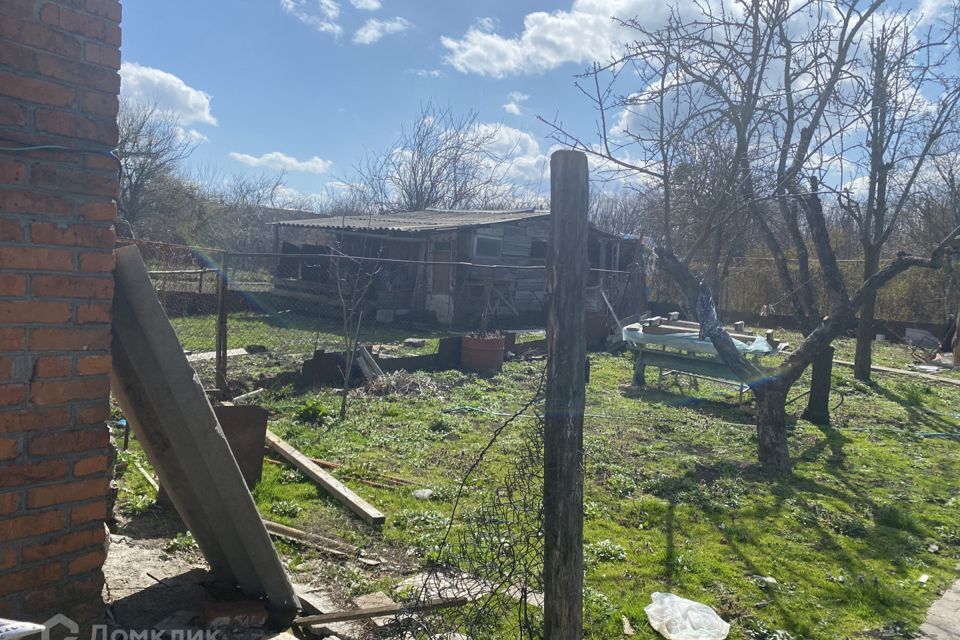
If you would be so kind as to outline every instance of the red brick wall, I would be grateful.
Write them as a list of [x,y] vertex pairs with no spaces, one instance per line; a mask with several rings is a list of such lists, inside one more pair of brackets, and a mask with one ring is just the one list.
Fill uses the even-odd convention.
[[108,417],[110,322],[117,164],[107,153],[116,145],[119,80],[120,4],[114,0],[2,0],[0,11],[0,148],[51,145],[67,149],[40,149],[26,152],[0,151],[0,616],[42,621],[59,612],[88,624],[100,616],[108,485],[109,439],[104,420]]

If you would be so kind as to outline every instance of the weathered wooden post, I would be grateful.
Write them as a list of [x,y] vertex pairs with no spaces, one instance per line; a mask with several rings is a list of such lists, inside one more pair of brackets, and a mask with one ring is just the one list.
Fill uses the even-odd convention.
[[227,398],[227,382],[226,378],[227,368],[227,308],[228,284],[227,273],[228,265],[227,252],[223,251],[220,256],[217,283],[217,307],[216,344],[215,381],[219,391],[218,395],[223,398]]
[[586,156],[579,151],[556,151],[551,157],[551,244],[547,262],[548,317],[547,322],[548,354],[545,399],[544,495],[544,542],[545,637],[549,640],[571,640],[582,638],[583,572],[583,417],[585,401],[585,295],[588,266],[587,250],[588,168]]

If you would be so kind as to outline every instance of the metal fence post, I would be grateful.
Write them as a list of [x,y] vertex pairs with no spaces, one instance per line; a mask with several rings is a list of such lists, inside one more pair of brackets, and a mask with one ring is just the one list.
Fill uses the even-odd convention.
[[228,280],[227,276],[228,262],[228,253],[225,251],[221,253],[217,281],[217,311],[215,381],[221,397],[226,397],[227,391],[227,310]]

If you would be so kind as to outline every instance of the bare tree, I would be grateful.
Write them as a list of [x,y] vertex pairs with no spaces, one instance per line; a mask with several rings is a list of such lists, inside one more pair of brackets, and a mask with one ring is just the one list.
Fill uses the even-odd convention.
[[154,103],[126,100],[121,101],[118,117],[119,139],[116,153],[120,161],[120,184],[117,202],[119,216],[132,230],[145,216],[154,214],[163,209],[166,198],[173,186],[181,186],[179,178],[185,161],[193,153],[198,143],[187,134],[174,114],[161,109]]
[[[952,153],[957,147],[949,143],[956,131],[955,116],[960,95],[960,80],[945,67],[956,63],[956,25],[939,23],[921,29],[918,17],[889,11],[878,16],[873,22],[865,43],[863,64],[867,73],[863,82],[850,83],[854,90],[840,93],[842,108],[854,114],[858,126],[853,135],[862,130],[867,132],[863,142],[845,150],[845,155],[854,165],[854,179],[865,181],[865,194],[854,194],[848,187],[839,197],[843,212],[855,221],[862,249],[864,282],[879,272],[882,252],[897,229],[927,164],[937,156]],[[858,380],[870,380],[877,294],[868,292],[859,313],[854,373]]]
[[[663,206],[672,215],[675,178],[683,140],[707,130],[715,143],[719,189],[701,235],[738,217],[746,217],[773,258],[776,270],[806,336],[800,345],[770,371],[747,360],[718,322],[711,291],[702,274],[694,275],[689,262],[675,253],[675,244],[666,240],[657,250],[660,265],[678,284],[690,310],[700,319],[703,337],[711,339],[722,360],[753,390],[757,407],[758,458],[765,469],[777,474],[791,470],[785,418],[787,393],[812,363],[812,388],[805,416],[819,422],[829,420],[831,344],[852,322],[868,297],[901,272],[913,266],[938,268],[949,250],[948,239],[939,243],[928,257],[901,255],[865,280],[852,295],[848,290],[831,244],[823,198],[834,191],[824,188],[824,178],[843,155],[834,150],[843,132],[851,130],[853,117],[835,109],[841,87],[856,73],[856,48],[883,1],[831,0],[751,0],[731,9],[705,2],[684,8],[695,15],[684,17],[676,10],[665,29],[648,30],[639,18],[622,22],[638,35],[623,57],[592,70],[593,98],[601,114],[600,145],[586,144],[557,126],[557,139],[613,164],[617,169],[659,181],[666,197]],[[648,123],[639,129],[620,129],[618,146],[613,145],[607,123],[613,121],[611,109],[622,109],[644,99]],[[827,315],[822,314],[815,300],[809,250],[811,244],[819,267],[819,277],[827,294]],[[622,77],[639,78],[642,89],[617,97],[610,84]],[[638,149],[647,153],[637,159],[630,153]]]
[[430,208],[458,209],[467,208],[495,208],[518,199],[518,188],[508,177],[511,149],[503,153],[500,127],[481,123],[475,111],[459,117],[449,109],[427,102],[421,109],[417,117],[403,129],[397,141],[382,155],[367,155],[355,169],[358,179],[351,183],[355,190],[359,190],[368,209],[374,213],[394,211],[415,211]]

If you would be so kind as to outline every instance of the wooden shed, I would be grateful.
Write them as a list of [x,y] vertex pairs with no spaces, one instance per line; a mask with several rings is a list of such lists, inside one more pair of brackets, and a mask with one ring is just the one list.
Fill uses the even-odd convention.
[[[338,271],[332,268],[335,258],[324,260],[324,256],[361,256],[368,272],[376,265],[376,278],[365,300],[380,322],[389,322],[399,317],[476,329],[483,318],[489,329],[543,321],[546,279],[545,264],[550,233],[550,211],[532,210],[429,210],[370,216],[323,217],[279,222],[275,227],[276,252],[284,255],[278,267],[275,290],[293,293],[334,296]],[[614,236],[591,226],[588,246],[591,266],[590,283],[594,294],[593,306],[601,305],[599,290],[604,288],[612,298],[620,294],[625,282],[625,273],[635,257],[637,241]]]

